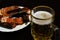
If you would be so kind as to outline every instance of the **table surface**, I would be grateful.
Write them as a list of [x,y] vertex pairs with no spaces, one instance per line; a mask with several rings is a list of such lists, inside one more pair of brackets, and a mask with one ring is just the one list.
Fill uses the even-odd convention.
[[[28,25],[28,26],[21,30],[10,33],[6,34],[0,34],[0,39],[3,40],[3,39],[6,40],[4,39],[8,40],[10,39],[10,40],[14,39],[15,40],[33,40],[33,38],[31,34],[31,25]],[[53,35],[52,40],[60,40],[60,37],[59,30],[55,30],[57,31],[54,31]]]

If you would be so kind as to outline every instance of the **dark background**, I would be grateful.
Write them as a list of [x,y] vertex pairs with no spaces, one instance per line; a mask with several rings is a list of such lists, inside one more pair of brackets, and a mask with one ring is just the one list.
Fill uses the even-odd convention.
[[60,9],[59,11],[60,7],[60,6],[59,2],[60,4],[59,0],[0,0],[0,8],[1,8],[13,5],[18,5],[27,7],[31,9],[36,6],[43,5],[49,6],[55,10],[55,15],[56,13],[55,18],[55,22],[54,20],[55,23],[53,24],[57,24],[55,25],[60,26],[60,14],[59,16],[60,12]]
[[[0,0],[0,8],[7,7],[7,6],[11,6],[11,5],[19,5],[19,6],[24,6],[29,8],[32,9],[33,7],[35,7],[35,6],[39,6],[39,5],[46,5],[46,6],[49,6],[55,10],[55,20],[54,20],[54,24],[57,25],[60,28],[59,26],[60,26],[60,15],[59,14],[60,14],[60,10],[59,9],[60,9],[60,4],[59,4],[60,3],[59,0]],[[6,40],[9,40],[9,39],[12,40],[13,39],[13,40],[33,40],[32,36],[31,36],[31,32],[30,32],[30,25],[28,26],[27,27],[21,30],[11,33],[10,34],[8,33],[8,34],[5,34],[5,33],[0,36],[2,38],[0,38],[1,40],[5,40],[6,39]],[[17,33],[16,32],[17,32]],[[16,33],[16,34],[15,34]],[[5,37],[6,37],[6,38]]]

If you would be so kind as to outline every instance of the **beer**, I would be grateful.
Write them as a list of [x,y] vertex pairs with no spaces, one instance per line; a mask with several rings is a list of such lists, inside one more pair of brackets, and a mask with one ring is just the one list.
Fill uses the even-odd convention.
[[[31,25],[32,27],[31,27],[31,32],[34,39],[34,40],[51,40],[51,38],[53,33],[52,25],[51,24],[53,22],[53,18],[52,17],[53,15],[50,12],[47,12],[47,11],[37,11],[36,13],[33,14],[33,11],[32,11],[32,15],[34,15],[31,17],[31,20],[32,22],[31,22]],[[36,17],[36,18],[33,18]],[[35,16],[33,17],[33,16]]]

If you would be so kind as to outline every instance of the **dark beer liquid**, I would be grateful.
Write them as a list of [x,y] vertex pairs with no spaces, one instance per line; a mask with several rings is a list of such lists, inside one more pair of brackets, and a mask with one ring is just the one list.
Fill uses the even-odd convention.
[[45,25],[40,25],[33,23],[32,23],[31,27],[32,25],[31,30],[32,35],[34,38],[34,40],[51,40],[51,38],[53,34],[53,29],[49,26],[53,26],[51,24]]

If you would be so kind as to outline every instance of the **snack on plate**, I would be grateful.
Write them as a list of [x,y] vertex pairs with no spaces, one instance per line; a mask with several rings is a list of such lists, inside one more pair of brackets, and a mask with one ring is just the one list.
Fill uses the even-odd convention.
[[29,22],[29,18],[28,18],[30,14],[30,9],[29,9],[25,7],[21,9],[21,8],[18,7],[20,6],[11,6],[7,7],[0,9],[0,25],[1,27],[10,28],[14,28],[18,25],[23,25],[21,24]]

